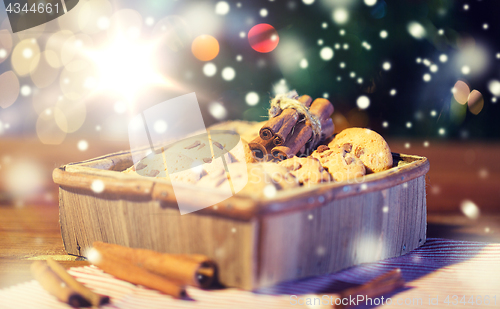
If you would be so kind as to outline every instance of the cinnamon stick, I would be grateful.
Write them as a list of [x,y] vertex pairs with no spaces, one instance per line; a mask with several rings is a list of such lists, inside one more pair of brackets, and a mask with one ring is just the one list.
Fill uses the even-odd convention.
[[333,106],[330,102],[329,100],[322,98],[318,98],[313,101],[309,110],[313,115],[314,115],[321,121],[330,118],[334,111],[334,107]]
[[89,289],[79,282],[65,270],[65,268],[55,261],[52,258],[47,259],[47,263],[50,269],[55,273],[63,280],[66,285],[70,287],[82,296],[93,306],[98,307],[105,304],[109,303],[110,300],[108,296],[103,296],[95,293]]
[[327,139],[333,135],[334,131],[334,124],[332,118],[328,118],[325,122],[322,122],[322,128],[321,141],[323,141]]
[[[278,117],[282,117],[283,121],[281,126],[274,136],[273,141],[274,145],[277,146],[283,145],[285,143],[288,136],[297,122],[300,116],[298,112],[294,109],[285,109]],[[309,107],[312,101],[311,97],[307,95],[303,95],[297,100],[307,107]]]
[[291,158],[297,154],[300,149],[309,141],[312,136],[313,132],[311,125],[303,121],[296,125],[292,134],[288,139],[285,145],[279,146],[274,147],[271,152],[274,157],[279,160],[283,160]]
[[76,308],[81,307],[88,307],[93,305],[73,288],[71,286],[67,285],[65,281],[58,276],[49,266],[46,261],[36,261],[31,264],[31,271],[34,277],[40,284],[44,289],[54,296],[59,300],[70,305],[71,306]]
[[177,283],[169,280],[163,277],[153,273],[122,258],[112,255],[112,253],[105,249],[100,249],[92,248],[88,257],[90,262],[100,268],[104,271],[118,278],[134,284],[140,285],[157,290],[165,294],[170,295],[176,298],[185,298],[187,295],[184,287]]
[[252,152],[253,157],[258,161],[268,161],[269,157],[271,157],[271,151],[274,146],[273,141],[272,139],[264,140],[259,136],[256,137],[256,138],[249,143],[248,144],[249,147]]
[[164,254],[150,250],[144,249],[136,249],[100,242],[94,242],[93,247],[99,251],[127,261],[133,264],[138,265],[151,272],[155,273],[173,281],[178,282],[183,285],[189,285],[197,287],[206,288],[210,287],[215,278],[216,272],[216,266],[214,262],[207,257],[202,255],[184,255]]

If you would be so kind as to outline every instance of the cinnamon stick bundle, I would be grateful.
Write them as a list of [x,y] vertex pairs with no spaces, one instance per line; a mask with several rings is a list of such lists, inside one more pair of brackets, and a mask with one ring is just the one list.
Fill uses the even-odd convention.
[[122,257],[114,256],[112,250],[111,252],[105,249],[100,249],[92,248],[89,254],[89,261],[100,268],[104,271],[118,278],[134,284],[140,285],[157,290],[165,294],[170,295],[176,298],[185,298],[187,295],[184,286],[181,285],[162,277],[126,260]]
[[[274,139],[278,133],[280,138],[284,141],[291,130],[297,122],[299,118],[299,115],[297,111],[293,109],[286,109],[278,115],[268,120],[268,121],[261,129],[259,133],[260,137],[264,140]],[[297,100],[306,106],[309,107],[312,101],[311,96],[303,95]]]
[[[307,120],[296,125],[293,133],[282,146],[276,146],[271,151],[272,155],[279,160],[283,160],[295,156],[299,151],[303,151],[306,144],[311,138],[313,134],[313,131],[311,125]],[[318,118],[322,126],[321,138],[326,138],[332,134],[333,134],[333,122],[330,117],[334,110],[333,105],[328,100],[321,98],[317,98],[311,105],[309,110],[311,114]]]
[[201,255],[184,255],[164,254],[150,250],[144,249],[135,249],[117,245],[100,242],[94,242],[93,247],[102,253],[110,255],[133,264],[138,265],[151,272],[157,274],[182,285],[187,285],[204,288],[210,287],[214,280],[216,275],[216,267],[215,263],[205,256]]

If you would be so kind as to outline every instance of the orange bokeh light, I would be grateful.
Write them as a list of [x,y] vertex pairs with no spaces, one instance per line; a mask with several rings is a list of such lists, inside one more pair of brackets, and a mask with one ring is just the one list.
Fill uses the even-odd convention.
[[213,59],[218,55],[219,51],[219,44],[217,40],[213,36],[207,35],[200,35],[194,39],[191,47],[193,55],[198,59],[202,61],[209,61]]

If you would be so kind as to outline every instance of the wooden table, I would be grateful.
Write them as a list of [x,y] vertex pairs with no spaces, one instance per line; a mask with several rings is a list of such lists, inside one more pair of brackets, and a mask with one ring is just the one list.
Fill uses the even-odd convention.
[[[59,261],[66,267],[80,266],[89,264],[80,258],[65,254],[60,233],[58,220],[57,187],[51,182],[51,172],[53,168],[66,163],[90,158],[127,148],[127,142],[89,141],[90,148],[85,152],[78,151],[76,145],[79,139],[69,140],[58,146],[41,145],[37,140],[31,139],[0,140],[0,288],[31,280],[29,265],[34,259],[44,259],[50,256]],[[389,142],[393,151],[421,155],[429,158],[431,165],[428,190],[428,237],[434,237],[491,242],[500,242],[500,165],[496,163],[500,154],[500,144],[430,141],[430,147],[423,147],[423,141],[415,140],[410,141],[394,140]],[[9,189],[9,181],[6,177],[11,169],[24,162],[31,162],[40,168],[42,180],[33,194],[24,196],[13,194]],[[482,212],[478,219],[472,220],[461,214],[459,204],[466,199],[475,202]],[[407,141],[412,146],[408,149],[404,148]]]

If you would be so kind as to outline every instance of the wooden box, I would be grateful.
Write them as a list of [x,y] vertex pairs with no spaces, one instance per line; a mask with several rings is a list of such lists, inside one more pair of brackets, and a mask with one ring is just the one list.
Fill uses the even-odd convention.
[[358,264],[403,255],[425,243],[426,235],[426,205],[425,176],[429,169],[427,158],[393,153],[395,167],[383,172],[367,175],[361,183],[330,183],[278,193],[273,199],[257,199],[249,195],[238,194],[218,204],[187,215],[180,215],[171,184],[166,180],[119,173],[132,165],[130,150],[63,166],[54,170],[53,179],[60,187],[59,203],[61,232],[66,251],[70,254],[83,256],[95,240],[170,253],[199,253],[213,258],[219,265],[219,279],[222,284],[247,289],[253,289],[289,280],[330,273]]

